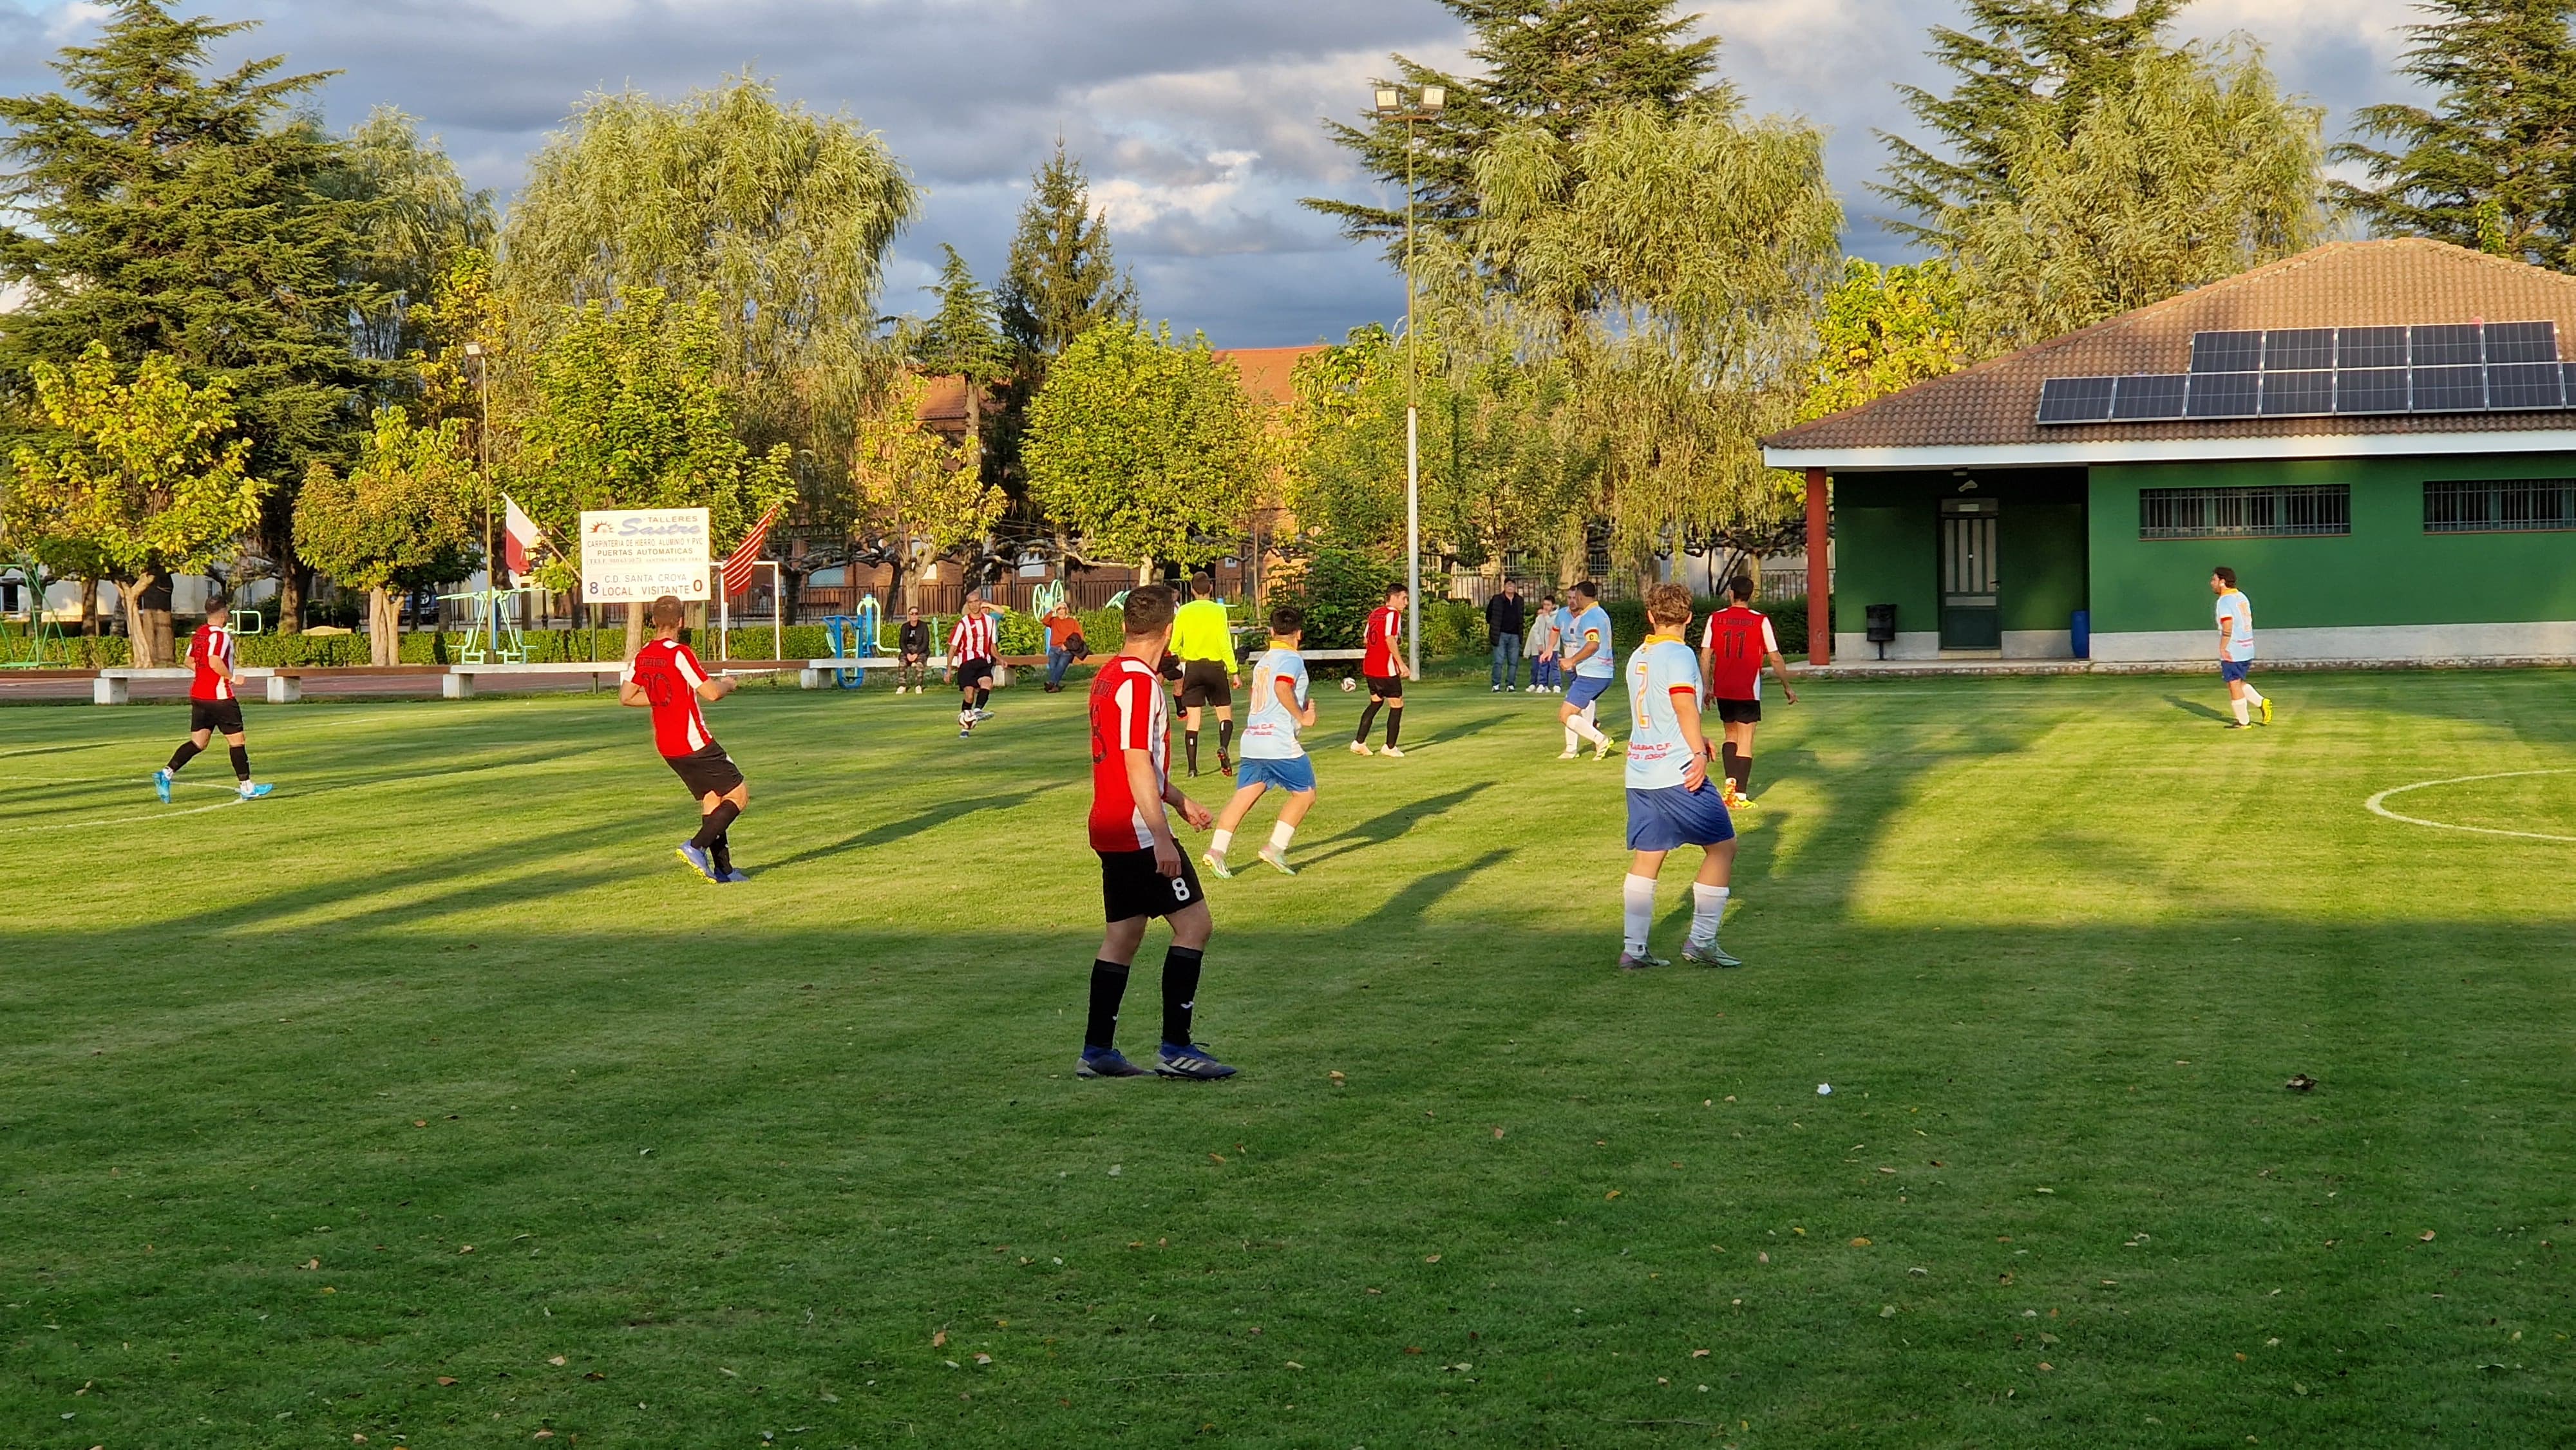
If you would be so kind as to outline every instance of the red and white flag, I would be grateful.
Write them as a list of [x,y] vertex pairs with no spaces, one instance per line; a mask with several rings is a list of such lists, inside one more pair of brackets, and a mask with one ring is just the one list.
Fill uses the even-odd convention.
[[535,553],[544,536],[542,532],[514,500],[505,494],[503,500],[505,507],[503,526],[505,540],[503,565],[516,579],[532,572],[536,566]]
[[723,585],[725,597],[730,598],[747,590],[754,581],[768,532],[781,506],[773,505],[750,531],[736,550],[726,558],[723,568]]

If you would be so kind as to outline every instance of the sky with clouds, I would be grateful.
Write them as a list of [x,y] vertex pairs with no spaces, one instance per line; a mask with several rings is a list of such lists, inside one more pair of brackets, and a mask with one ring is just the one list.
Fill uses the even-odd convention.
[[[1089,167],[1121,260],[1135,272],[1147,315],[1205,331],[1220,347],[1311,343],[1401,310],[1401,285],[1377,257],[1296,204],[1301,195],[1367,195],[1367,183],[1322,135],[1319,117],[1355,115],[1391,50],[1453,68],[1463,60],[1464,32],[1436,0],[652,0],[221,0],[201,13],[264,22],[233,53],[285,53],[297,69],[339,69],[323,98],[330,121],[341,126],[390,101],[438,132],[471,181],[508,196],[531,153],[585,91],[629,86],[672,95],[747,69],[818,109],[843,111],[887,137],[929,195],[890,270],[889,311],[923,307],[941,242],[953,243],[987,281],[998,273],[1028,176],[1060,134]],[[1848,209],[1850,250],[1887,260],[1899,256],[1866,189],[1883,157],[1874,132],[1907,126],[1893,86],[1941,80],[1923,56],[1926,28],[1958,19],[1957,0],[1683,0],[1724,43],[1722,66],[1757,111],[1803,114],[1829,128],[1829,169]],[[2328,136],[2341,137],[2351,109],[2399,94],[2392,70],[2412,14],[2407,0],[2201,0],[2184,12],[2183,31],[2206,38],[2241,32],[2263,45],[2285,86],[2329,107]],[[81,0],[0,0],[0,92],[23,93],[50,83],[44,63],[57,46],[93,34],[104,7]]]

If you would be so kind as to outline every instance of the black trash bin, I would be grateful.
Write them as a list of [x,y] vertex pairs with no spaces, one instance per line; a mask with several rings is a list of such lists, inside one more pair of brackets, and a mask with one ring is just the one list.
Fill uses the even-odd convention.
[[1886,646],[1895,641],[1897,634],[1896,620],[1897,606],[1893,604],[1870,604],[1865,607],[1866,640],[1878,647],[1878,658],[1884,660]]

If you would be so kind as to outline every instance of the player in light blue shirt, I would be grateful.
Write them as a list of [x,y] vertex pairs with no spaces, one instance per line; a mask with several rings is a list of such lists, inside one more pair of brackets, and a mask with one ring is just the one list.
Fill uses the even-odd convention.
[[1237,790],[1218,816],[1211,844],[1202,860],[1217,877],[1232,878],[1225,858],[1238,824],[1267,790],[1274,786],[1289,792],[1268,842],[1257,855],[1284,875],[1297,875],[1284,855],[1296,829],[1316,800],[1316,776],[1298,732],[1315,724],[1317,711],[1311,700],[1308,672],[1300,650],[1304,620],[1301,609],[1284,604],[1271,610],[1269,647],[1252,666],[1250,708],[1240,740]]
[[1627,844],[1633,855],[1623,886],[1623,948],[1618,965],[1628,971],[1669,964],[1649,951],[1648,933],[1654,910],[1656,880],[1667,853],[1688,844],[1706,851],[1693,888],[1693,919],[1682,959],[1702,965],[1730,968],[1741,964],[1717,943],[1736,849],[1735,832],[1720,791],[1707,779],[1707,745],[1700,727],[1701,674],[1685,635],[1691,620],[1691,599],[1686,587],[1666,582],[1648,588],[1645,601],[1651,634],[1629,659],[1626,675],[1633,721],[1625,774],[1628,809]]
[[1564,748],[1559,759],[1576,759],[1579,739],[1593,743],[1595,761],[1606,757],[1613,742],[1597,725],[1597,699],[1610,688],[1616,677],[1611,619],[1598,603],[1598,586],[1588,580],[1572,585],[1561,646],[1564,661],[1573,676],[1560,703],[1560,722],[1564,732]]

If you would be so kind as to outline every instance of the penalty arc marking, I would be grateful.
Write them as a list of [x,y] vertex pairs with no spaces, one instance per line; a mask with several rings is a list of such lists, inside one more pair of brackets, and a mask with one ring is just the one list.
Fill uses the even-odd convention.
[[2391,797],[2428,788],[2498,779],[2551,775],[2576,774],[2576,768],[2550,768],[2473,775],[2419,782],[2383,790],[2369,797],[2364,803],[2367,810],[2388,819],[2430,828],[2486,835],[2553,842],[2576,843],[2576,836],[2465,825],[2429,820],[2400,813],[2389,808],[2386,803]]

